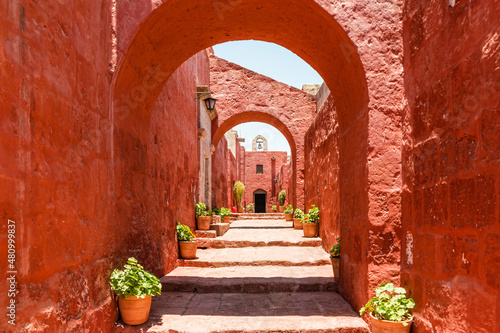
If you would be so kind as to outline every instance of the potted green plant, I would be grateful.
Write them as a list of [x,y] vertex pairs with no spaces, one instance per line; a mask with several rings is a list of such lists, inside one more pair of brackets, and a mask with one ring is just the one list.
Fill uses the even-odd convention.
[[180,256],[184,259],[192,259],[196,258],[196,255],[198,243],[194,234],[193,234],[188,226],[180,224],[181,223],[177,222],[176,230],[178,242],[179,242]]
[[375,297],[368,301],[364,307],[360,309],[360,316],[366,311],[369,311],[372,328],[372,333],[409,333],[413,317],[409,310],[414,308],[415,304],[414,300],[410,298],[406,298],[406,290],[403,288],[395,288],[393,284],[387,282],[380,285],[376,290],[376,297]]
[[112,273],[110,279],[111,288],[118,297],[118,303],[122,319],[125,324],[132,325],[139,325],[148,321],[152,296],[160,295],[162,286],[158,278],[152,274],[144,270],[135,258],[131,257],[124,266],[124,270],[115,269]]
[[220,210],[220,215],[223,220],[224,223],[230,223],[231,210],[227,208],[222,207]]
[[210,226],[211,220],[212,219],[211,212],[207,211],[207,208],[205,204],[200,202],[195,205],[195,210],[197,225],[197,229],[200,230],[210,230]]
[[313,204],[311,210],[310,208],[307,215],[306,213],[306,216],[302,221],[304,236],[305,237],[316,237],[318,233],[319,229],[319,208],[314,205]]
[[243,213],[243,208],[241,205],[241,201],[242,201],[245,189],[245,187],[243,183],[239,181],[238,181],[234,184],[233,191],[237,204],[238,213]]
[[290,205],[286,207],[284,211],[285,215],[285,220],[288,221],[292,221],[293,219],[293,214],[294,210],[292,205],[290,203]]
[[277,211],[277,206],[275,205],[273,205],[272,208],[273,213],[276,213]]
[[293,217],[293,221],[294,229],[302,229],[302,224],[301,220],[304,216],[304,212],[301,209],[297,208],[294,213]]
[[330,249],[330,258],[332,263],[334,278],[338,282],[340,278],[340,238],[336,238],[337,244],[333,245]]
[[255,209],[255,207],[254,203],[251,203],[247,205],[247,212],[252,213],[254,213]]
[[286,200],[286,192],[285,190],[281,190],[279,193],[278,198],[279,206],[279,212],[282,213],[283,213],[285,209],[284,205]]

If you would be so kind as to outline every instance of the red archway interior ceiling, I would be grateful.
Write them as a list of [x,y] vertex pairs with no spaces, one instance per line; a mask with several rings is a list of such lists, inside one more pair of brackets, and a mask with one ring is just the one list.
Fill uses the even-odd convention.
[[225,2],[223,7],[219,1],[194,1],[170,0],[158,7],[140,26],[119,64],[118,72],[114,79],[113,104],[115,112],[115,121],[126,120],[130,123],[147,125],[150,113],[164,85],[172,73],[185,61],[198,52],[216,44],[234,40],[256,39],[276,43],[294,52],[316,69],[331,89],[336,103],[339,126],[346,125],[357,118],[365,110],[368,99],[365,76],[361,62],[354,46],[339,24],[320,6],[313,0],[293,0],[285,4],[278,0],[263,1],[251,0],[244,1],[238,0]]

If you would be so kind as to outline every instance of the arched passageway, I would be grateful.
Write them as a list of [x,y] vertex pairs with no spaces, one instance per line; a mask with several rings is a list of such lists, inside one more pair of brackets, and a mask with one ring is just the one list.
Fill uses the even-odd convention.
[[[339,147],[341,177],[347,181],[340,184],[342,233],[347,238],[356,235],[360,240],[368,235],[366,226],[371,227],[368,218],[368,184],[366,171],[368,136],[368,89],[363,66],[355,46],[339,24],[318,2],[310,0],[296,0],[283,5],[282,1],[274,0],[264,2],[253,0],[227,2],[225,7],[216,6],[217,2],[170,0],[159,6],[140,25],[119,63],[113,82],[112,100],[115,128],[131,136],[138,137],[149,128],[151,111],[165,83],[176,69],[185,61],[198,52],[213,45],[233,40],[256,39],[275,43],[291,50],[307,62],[322,76],[332,92],[338,117],[341,138]],[[347,298],[360,304],[364,299],[368,289],[368,246],[350,245],[344,246],[344,254],[349,265],[345,266],[344,273],[350,276],[343,284]],[[191,22],[205,22],[202,30]],[[353,279],[359,280],[355,283],[348,282]]]

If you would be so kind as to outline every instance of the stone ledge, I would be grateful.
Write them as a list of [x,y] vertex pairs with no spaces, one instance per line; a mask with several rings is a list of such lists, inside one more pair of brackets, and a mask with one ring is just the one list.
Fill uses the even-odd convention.
[[216,223],[210,225],[210,229],[216,231],[216,235],[219,237],[224,235],[230,228],[230,224],[228,223]]
[[216,238],[217,236],[217,232],[214,230],[196,230],[195,233],[196,238]]

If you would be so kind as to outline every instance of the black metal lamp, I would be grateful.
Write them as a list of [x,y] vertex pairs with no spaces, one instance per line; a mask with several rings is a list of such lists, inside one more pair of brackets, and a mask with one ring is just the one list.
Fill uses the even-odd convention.
[[215,108],[215,106],[217,99],[216,99],[209,97],[204,100],[204,102],[206,107],[208,111],[212,112]]

